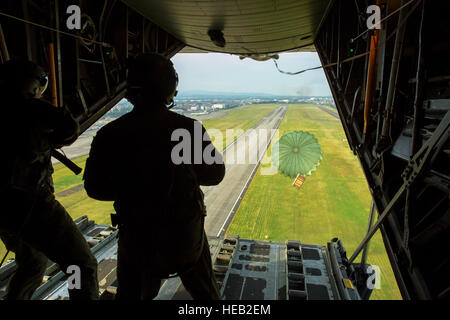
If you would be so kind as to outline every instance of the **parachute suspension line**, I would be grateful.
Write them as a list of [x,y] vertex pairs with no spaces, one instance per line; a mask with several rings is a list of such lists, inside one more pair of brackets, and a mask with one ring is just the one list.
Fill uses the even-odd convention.
[[289,75],[297,75],[305,72],[314,70],[322,68],[322,66],[315,67],[303,70],[296,72],[290,72],[284,71],[279,68],[277,63],[275,59],[273,59],[274,62],[276,67],[280,73],[286,74]]
[[8,17],[9,18],[29,24],[30,24],[34,26],[59,33],[65,35],[81,40],[87,41],[91,43],[94,43],[100,45],[104,47],[112,47],[108,43],[97,41],[82,37],[78,35],[72,34],[68,32],[62,31],[58,29],[50,27],[37,23],[27,20],[11,15],[7,14],[3,12],[0,12],[0,16]]
[[339,63],[337,62],[332,63],[322,66],[315,67],[306,69],[296,72],[289,72],[281,70],[278,65],[276,60],[274,58],[273,60],[277,69],[281,73],[289,75],[296,75],[309,71],[335,66],[339,64],[350,62],[357,59],[364,57],[370,54],[370,52],[367,52],[360,54],[341,61]]

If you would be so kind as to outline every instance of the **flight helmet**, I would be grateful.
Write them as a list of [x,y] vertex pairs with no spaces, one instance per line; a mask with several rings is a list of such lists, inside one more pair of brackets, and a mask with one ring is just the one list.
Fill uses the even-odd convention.
[[15,96],[19,96],[25,98],[40,98],[45,91],[48,85],[48,76],[42,67],[30,61],[24,60],[14,59],[3,63],[0,67],[0,91],[2,95]]
[[163,56],[158,54],[153,53],[151,54],[144,54],[129,58],[128,65],[128,90],[126,98],[133,104],[147,104],[152,102],[161,103],[169,107],[173,107],[173,99],[177,93],[176,89],[178,84],[178,76],[171,61]]

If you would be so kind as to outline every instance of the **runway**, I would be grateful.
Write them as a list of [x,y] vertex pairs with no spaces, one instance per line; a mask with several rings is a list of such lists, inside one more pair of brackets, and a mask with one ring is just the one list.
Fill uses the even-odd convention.
[[[201,187],[205,194],[205,202],[207,210],[207,216],[205,222],[205,229],[208,236],[216,236],[223,235],[222,228],[225,228],[232,218],[243,195],[243,191],[249,184],[258,166],[258,161],[264,155],[272,135],[271,129],[277,129],[279,124],[284,117],[287,107],[279,107],[273,112],[259,123],[254,129],[258,132],[263,132],[257,130],[265,129],[267,133],[267,139],[249,139],[250,129],[237,139],[234,144],[230,145],[224,150],[223,155],[226,168],[226,173],[224,179],[218,186]],[[257,161],[248,161],[256,150],[258,150]],[[246,159],[244,163],[236,161],[237,154],[239,158]]]

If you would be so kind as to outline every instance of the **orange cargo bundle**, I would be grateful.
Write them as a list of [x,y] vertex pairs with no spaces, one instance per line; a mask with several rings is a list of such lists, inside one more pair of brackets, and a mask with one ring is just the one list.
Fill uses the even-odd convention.
[[297,189],[301,189],[300,188],[303,184],[305,180],[305,177],[300,174],[299,173],[294,181],[293,186],[297,188]]

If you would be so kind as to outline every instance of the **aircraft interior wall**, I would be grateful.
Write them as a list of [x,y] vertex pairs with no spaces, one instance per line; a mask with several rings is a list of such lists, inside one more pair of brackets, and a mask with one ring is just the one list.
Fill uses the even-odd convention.
[[[450,8],[448,3],[440,1],[417,1],[408,5],[408,1],[348,1],[336,0],[329,9],[315,40],[315,45],[322,62],[324,69],[338,109],[350,146],[359,159],[366,176],[381,221],[380,226],[386,248],[403,297],[409,299],[448,298],[450,293],[449,262],[448,258],[449,244],[449,143],[450,93],[449,88],[450,65],[448,60],[450,24],[445,14]],[[380,4],[384,17],[393,14],[381,24],[381,29],[367,33],[365,8],[371,4]]]

